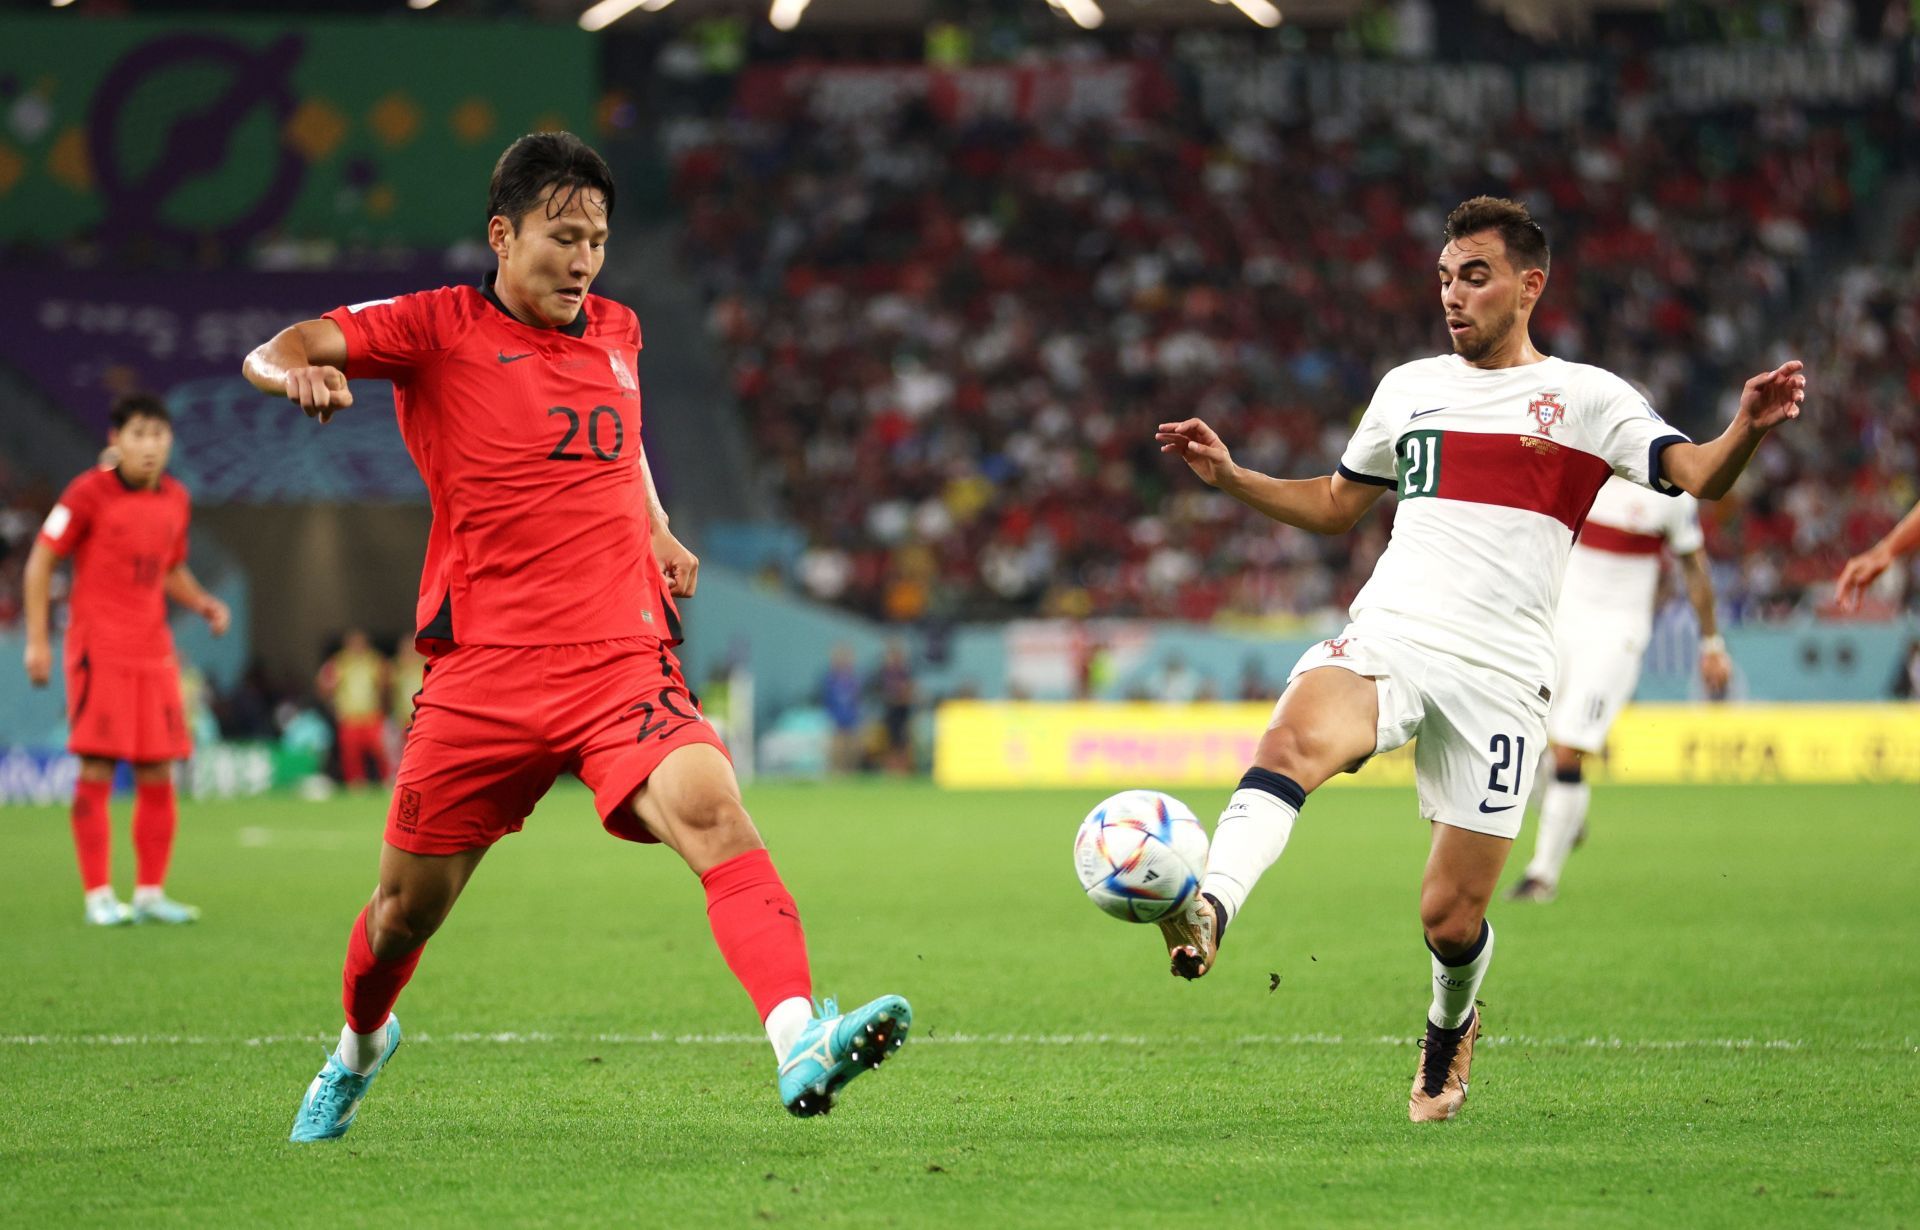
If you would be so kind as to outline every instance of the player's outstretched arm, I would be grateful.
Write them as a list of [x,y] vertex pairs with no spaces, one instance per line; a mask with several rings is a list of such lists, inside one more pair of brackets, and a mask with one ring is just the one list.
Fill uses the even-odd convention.
[[224,602],[205,589],[196,579],[186,564],[182,563],[170,570],[165,579],[165,591],[169,599],[203,618],[208,624],[213,636],[224,636],[230,625],[230,610]]
[[1274,520],[1316,533],[1333,534],[1349,531],[1387,488],[1349,480],[1337,474],[1302,480],[1279,479],[1236,465],[1218,433],[1198,418],[1180,422],[1160,424],[1155,436],[1162,452],[1180,456],[1200,479]]
[[1867,587],[1877,580],[1896,559],[1920,548],[1920,504],[1916,504],[1886,536],[1862,553],[1850,558],[1836,582],[1836,603],[1844,612],[1856,609]]
[[1725,690],[1731,678],[1731,662],[1717,624],[1715,597],[1707,555],[1703,549],[1681,555],[1679,559],[1686,584],[1690,603],[1695,611],[1700,631],[1700,670],[1703,681],[1711,693],[1717,695]]
[[25,567],[23,585],[26,641],[24,664],[29,681],[35,687],[45,686],[51,678],[52,657],[50,639],[51,578],[57,562],[55,553],[42,541],[36,540],[30,551]]
[[1704,444],[1674,443],[1661,452],[1660,466],[1667,480],[1700,499],[1718,499],[1728,492],[1769,430],[1790,419],[1797,418],[1805,398],[1806,380],[1800,360],[1792,360],[1771,371],[1762,373],[1746,381],[1734,420],[1722,435]]
[[303,412],[325,424],[336,410],[353,404],[343,369],[348,359],[344,334],[335,322],[323,318],[298,322],[248,354],[243,363],[243,375],[258,391],[286,397],[302,408]]

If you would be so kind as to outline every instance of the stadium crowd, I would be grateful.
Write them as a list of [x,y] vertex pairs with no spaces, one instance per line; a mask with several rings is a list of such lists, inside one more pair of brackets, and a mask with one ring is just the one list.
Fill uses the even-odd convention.
[[[1677,131],[1634,106],[1631,72],[1613,122],[1569,136],[1520,127],[1491,150],[1426,115],[1402,115],[1394,124],[1286,126],[1249,118],[1213,125],[1190,109],[1115,125],[944,124],[924,108],[821,126],[798,109],[782,124],[711,124],[679,150],[674,182],[686,212],[685,267],[710,290],[711,321],[761,454],[810,540],[793,576],[812,595],[895,621],[1039,614],[1219,618],[1311,613],[1346,604],[1385,544],[1379,517],[1340,540],[1265,525],[1163,461],[1151,447],[1152,424],[1199,414],[1218,426],[1242,463],[1291,476],[1329,472],[1379,374],[1396,363],[1444,348],[1430,270],[1446,208],[1478,190],[1526,198],[1555,237],[1554,285],[1534,320],[1544,350],[1632,375],[1681,427],[1715,431],[1743,378],[1797,343],[1850,432],[1803,432],[1712,518],[1736,615],[1765,616],[1803,605],[1897,508],[1895,439],[1913,467],[1913,286],[1887,274],[1820,275],[1854,241],[1857,212],[1901,157],[1896,113],[1827,119],[1789,107]],[[1814,290],[1833,311],[1805,311]]]

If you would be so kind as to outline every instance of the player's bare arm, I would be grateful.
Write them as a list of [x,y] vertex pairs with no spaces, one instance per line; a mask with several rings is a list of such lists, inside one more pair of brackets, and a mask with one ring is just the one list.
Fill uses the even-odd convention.
[[1920,505],[1916,505],[1887,535],[1867,550],[1849,560],[1836,582],[1836,603],[1843,612],[1857,609],[1866,588],[1881,576],[1896,559],[1920,548]]
[[317,319],[295,323],[252,351],[243,362],[243,375],[256,389],[266,393],[284,396],[299,406],[305,414],[325,424],[337,410],[350,406],[353,400],[343,371],[347,358],[346,340],[339,326],[331,320]]
[[183,562],[175,567],[165,576],[165,593],[170,600],[204,619],[215,637],[224,636],[230,625],[231,615],[227,605],[204,588]]
[[1351,530],[1387,488],[1352,481],[1338,474],[1299,480],[1280,479],[1237,466],[1219,435],[1200,419],[1160,424],[1155,436],[1162,452],[1180,456],[1201,480],[1276,521],[1318,533],[1337,534]]
[[1731,662],[1717,624],[1714,592],[1706,553],[1702,550],[1680,555],[1679,560],[1691,605],[1695,611],[1700,631],[1700,670],[1703,682],[1716,694],[1726,688],[1731,677]]
[[1746,382],[1734,420],[1720,436],[1703,444],[1674,443],[1661,453],[1661,470],[1669,481],[1701,499],[1718,500],[1730,489],[1767,433],[1781,423],[1798,417],[1805,399],[1806,381],[1801,360],[1791,360],[1772,370],[1755,376]]
[[657,491],[643,445],[638,452],[638,462],[643,478],[651,527],[651,544],[658,563],[669,584],[669,590],[676,599],[694,596],[700,564],[698,557],[682,544],[670,531],[668,517]]
[[26,644],[23,664],[30,682],[35,687],[47,686],[51,676],[52,658],[50,634],[51,579],[57,563],[55,553],[42,542],[36,541],[30,550],[25,569],[23,585],[24,593]]

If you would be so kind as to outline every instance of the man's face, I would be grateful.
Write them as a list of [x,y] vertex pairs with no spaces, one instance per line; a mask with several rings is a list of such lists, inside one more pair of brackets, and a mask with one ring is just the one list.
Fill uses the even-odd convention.
[[123,476],[136,487],[156,483],[168,464],[173,439],[171,425],[165,420],[146,415],[136,415],[128,420],[125,425],[109,432],[108,445],[118,456],[118,466]]
[[1438,271],[1442,305],[1454,352],[1470,362],[1478,362],[1497,351],[1510,335],[1523,308],[1529,309],[1546,282],[1544,270],[1516,271],[1509,260],[1504,242],[1497,231],[1488,230],[1450,241],[1439,256]]
[[[495,289],[506,302],[529,312],[548,328],[570,325],[579,314],[589,287],[602,267],[608,228],[604,196],[587,189],[549,188],[537,203],[519,219],[517,230],[498,215],[489,222],[490,243],[501,261]],[[556,192],[562,207],[555,211]]]

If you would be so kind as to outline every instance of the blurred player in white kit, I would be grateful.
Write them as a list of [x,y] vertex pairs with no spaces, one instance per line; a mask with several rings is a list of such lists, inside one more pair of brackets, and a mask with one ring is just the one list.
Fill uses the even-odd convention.
[[1541,793],[1534,853],[1522,878],[1508,891],[1508,899],[1546,903],[1554,898],[1565,863],[1584,833],[1591,791],[1583,779],[1583,757],[1603,751],[1612,724],[1635,691],[1651,632],[1664,552],[1678,560],[1700,628],[1700,672],[1710,696],[1721,696],[1730,679],[1732,665],[1717,627],[1714,594],[1698,516],[1698,501],[1686,493],[1670,499],[1614,476],[1602,486],[1569,556],[1555,621],[1558,668],[1547,725],[1551,775]]

